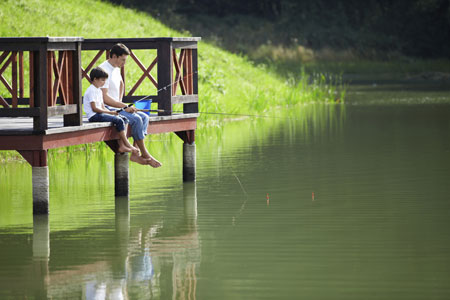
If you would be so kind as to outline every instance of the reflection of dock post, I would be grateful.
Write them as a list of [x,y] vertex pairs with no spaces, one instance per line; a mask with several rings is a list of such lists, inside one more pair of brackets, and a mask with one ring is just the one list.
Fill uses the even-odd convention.
[[129,206],[129,198],[127,197],[116,197],[115,200],[115,220],[116,232],[122,240],[122,238],[128,240],[129,236],[130,221]]
[[47,292],[49,268],[50,250],[50,231],[48,215],[33,215],[33,235],[32,244],[33,262],[32,267],[33,289],[34,289],[33,293],[36,299],[47,299],[48,297]]
[[33,257],[39,259],[48,260],[50,253],[50,229],[49,224],[48,215],[34,215],[33,218],[33,242],[32,240]]
[[115,225],[116,245],[115,250],[117,254],[117,258],[114,260],[112,265],[114,273],[118,276],[120,275],[122,278],[126,278],[126,266],[128,254],[128,245],[130,237],[130,215],[129,198],[125,196],[121,197],[115,197]]
[[128,196],[129,192],[129,158],[128,153],[115,153],[115,196]]
[[188,182],[183,184],[184,211],[187,224],[190,229],[195,230],[197,218],[197,198],[196,183],[194,182]]

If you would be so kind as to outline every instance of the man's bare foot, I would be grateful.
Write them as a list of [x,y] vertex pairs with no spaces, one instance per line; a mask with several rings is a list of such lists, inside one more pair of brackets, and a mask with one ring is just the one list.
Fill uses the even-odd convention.
[[146,165],[148,164],[147,160],[140,156],[136,154],[132,153],[131,157],[130,155],[130,160],[137,163],[142,165]]
[[118,151],[119,153],[132,152],[132,149],[126,146],[119,146]]
[[147,161],[148,164],[154,168],[157,168],[162,166],[162,164],[154,158],[151,156],[147,158],[142,157]]

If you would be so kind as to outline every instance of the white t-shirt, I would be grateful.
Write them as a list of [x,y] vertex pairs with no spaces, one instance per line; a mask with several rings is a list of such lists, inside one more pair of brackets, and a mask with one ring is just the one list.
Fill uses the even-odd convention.
[[92,116],[97,113],[93,111],[90,103],[93,102],[95,103],[96,107],[101,108],[103,101],[103,96],[102,92],[100,88],[96,88],[94,85],[90,85],[85,92],[83,100],[84,110],[89,120]]
[[108,73],[108,78],[105,83],[105,85],[101,88],[107,88],[108,90],[108,95],[112,98],[117,101],[120,101],[120,85],[122,81],[122,77],[120,72],[120,68],[116,67],[114,67],[107,61],[106,61],[99,65],[100,69],[101,68],[106,72]]

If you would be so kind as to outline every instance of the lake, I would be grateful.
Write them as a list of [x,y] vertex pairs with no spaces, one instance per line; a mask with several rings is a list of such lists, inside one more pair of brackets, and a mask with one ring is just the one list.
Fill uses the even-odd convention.
[[216,127],[199,130],[197,134],[197,182],[183,184],[181,141],[171,136],[151,136],[150,150],[165,165],[158,170],[130,163],[130,197],[114,198],[114,155],[104,146],[67,151],[54,151],[49,155],[50,183],[50,215],[32,217],[31,166],[22,162],[3,163],[0,174],[0,299],[396,299],[450,299],[450,97],[449,88],[443,85],[387,83],[351,85],[344,105],[307,104],[294,109],[283,109],[269,118],[255,118],[225,123],[218,119]]

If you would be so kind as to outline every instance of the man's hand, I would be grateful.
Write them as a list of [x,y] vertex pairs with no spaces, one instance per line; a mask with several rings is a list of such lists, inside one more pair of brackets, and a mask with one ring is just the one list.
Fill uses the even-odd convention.
[[129,113],[134,113],[138,111],[135,107],[131,106],[132,107],[128,107],[125,109],[123,110]]

